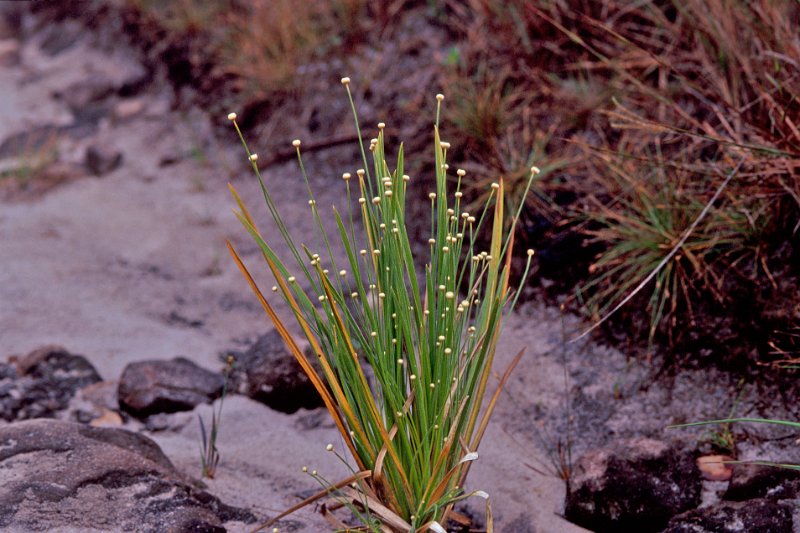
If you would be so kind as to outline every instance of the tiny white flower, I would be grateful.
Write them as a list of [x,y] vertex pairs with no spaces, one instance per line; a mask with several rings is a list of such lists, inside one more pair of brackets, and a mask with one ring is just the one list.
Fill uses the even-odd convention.
[[334,449],[334,448],[333,444],[329,443],[326,447],[326,451],[332,452]]
[[385,123],[381,122],[377,124],[378,129],[383,130],[385,127]]
[[350,78],[348,77],[345,77],[341,78],[341,83],[344,85],[348,85],[350,82]]
[[294,276],[290,276],[286,279],[291,283],[292,283],[296,281],[296,278]]
[[296,148],[300,146],[301,145],[301,141],[298,139],[296,139],[292,141],[292,146]]
[[461,177],[465,176],[466,172],[466,171],[462,169],[458,169],[457,172],[456,172],[459,177]]
[[339,271],[339,275],[342,277],[345,277],[347,275],[347,271],[343,269]]
[[445,98],[443,94],[439,93],[441,94],[437,94],[436,97],[437,101],[441,102]]
[[249,156],[249,160],[253,162],[257,161],[258,157],[257,153],[254,153]]
[[535,176],[536,175],[537,175],[542,171],[536,166],[532,166],[530,170],[531,170],[531,174]]
[[499,184],[497,183],[492,183],[491,186],[491,188],[496,190],[499,189]]
[[349,181],[347,180],[351,179],[351,174],[346,172],[347,173],[343,173],[342,178],[345,181]]
[[232,112],[227,115],[228,120],[232,121],[236,120],[237,116],[238,115],[234,112]]

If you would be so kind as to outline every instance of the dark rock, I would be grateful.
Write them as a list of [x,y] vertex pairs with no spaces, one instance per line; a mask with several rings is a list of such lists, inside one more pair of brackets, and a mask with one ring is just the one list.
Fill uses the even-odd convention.
[[233,520],[251,523],[256,519],[248,511],[227,506],[211,495],[197,489],[179,474],[155,442],[141,435],[120,429],[94,428],[57,420],[31,420],[0,427],[0,471],[4,480],[0,485],[0,529],[18,531],[101,530],[146,531],[224,531],[223,522]]
[[302,408],[313,409],[324,405],[321,398],[295,358],[285,346],[282,339],[277,331],[273,330],[258,339],[246,352],[234,355],[238,375],[241,382],[240,386],[246,395],[278,411],[291,414]]
[[637,438],[619,441],[607,447],[586,452],[577,462],[571,479],[565,515],[570,521],[597,532],[635,531],[639,533],[654,532],[663,528],[672,516],[696,507],[700,504],[702,483],[692,452],[677,444],[670,445],[653,439]]
[[95,369],[83,356],[71,354],[60,346],[46,346],[32,352],[14,364],[0,364],[0,418],[9,421],[46,417],[54,417],[58,412],[67,408],[71,400],[79,389],[100,381],[100,377]]
[[768,466],[742,463],[733,465],[733,472],[728,488],[723,497],[727,500],[740,501],[764,497],[772,493],[784,491],[779,490],[792,481],[800,478],[800,471]]
[[123,156],[121,152],[102,144],[92,145],[87,148],[85,159],[85,165],[88,170],[96,176],[102,176],[116,169],[121,165]]
[[789,505],[763,499],[755,499],[744,502],[725,502],[709,507],[690,511],[672,518],[663,533],[792,533],[793,529],[792,509]]
[[172,360],[159,360],[135,362],[126,366],[120,379],[118,391],[119,404],[121,408],[137,417],[144,417],[158,413],[165,413],[190,410],[200,403],[209,402],[220,396],[224,383],[224,376],[201,368],[188,359],[180,357]]

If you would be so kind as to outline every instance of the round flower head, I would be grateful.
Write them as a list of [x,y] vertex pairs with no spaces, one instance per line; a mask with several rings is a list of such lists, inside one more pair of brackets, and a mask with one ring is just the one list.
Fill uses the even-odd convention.
[[439,102],[443,101],[445,97],[444,96],[444,95],[440,93],[436,95],[436,100]]
[[296,148],[300,146],[301,145],[301,141],[298,139],[296,139],[292,141],[292,146]]
[[238,115],[234,112],[232,112],[227,115],[228,120],[232,121],[236,120],[237,116]]
[[350,81],[351,81],[349,77],[345,77],[341,78],[341,83],[344,85],[349,85]]
[[542,171],[536,166],[532,166],[530,170],[531,170],[531,174],[535,176],[536,175],[537,175]]
[[256,162],[258,158],[258,154],[256,153],[254,153],[249,156],[250,161],[255,162]]

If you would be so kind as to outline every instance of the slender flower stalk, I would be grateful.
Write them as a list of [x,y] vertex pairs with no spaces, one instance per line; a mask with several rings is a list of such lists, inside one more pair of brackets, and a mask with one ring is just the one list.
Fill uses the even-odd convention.
[[[407,230],[405,205],[411,178],[406,175],[402,144],[398,151],[394,171],[386,164],[385,123],[379,123],[376,137],[369,142],[370,161],[367,157],[350,89],[350,78],[341,78],[353,111],[362,150],[362,168],[342,176],[349,196],[344,214],[333,208],[337,230],[336,241],[346,255],[346,264],[338,265],[332,253],[334,239],[326,235],[312,191],[308,186],[309,204],[319,232],[320,250],[292,239],[232,113],[230,117],[250,159],[271,216],[293,258],[294,266],[288,267],[262,235],[235,189],[230,187],[238,207],[236,215],[258,245],[277,283],[271,290],[285,301],[308,341],[319,364],[314,366],[296,343],[230,243],[228,247],[251,288],[323,400],[354,463],[351,477],[338,483],[326,483],[319,497],[332,496],[355,510],[367,528],[377,531],[441,531],[456,502],[471,495],[489,499],[484,491],[465,493],[463,486],[471,464],[478,458],[478,450],[500,390],[522,353],[516,356],[491,397],[485,398],[503,317],[517,300],[508,285],[514,228],[504,235],[503,181],[492,185],[488,202],[479,218],[462,210],[460,184],[466,172],[458,170],[456,192],[450,191],[446,154],[449,144],[440,140],[438,122],[443,95],[436,96],[436,122],[434,128],[435,190],[430,193],[432,219],[428,259],[420,279]],[[492,224],[489,250],[478,252],[476,237],[483,223]],[[306,185],[308,180],[302,161],[299,140],[293,143]],[[295,275],[305,278],[307,291],[296,280]],[[356,240],[358,218],[363,235]],[[375,379],[367,379],[367,366]],[[367,245],[359,250],[357,241]]]

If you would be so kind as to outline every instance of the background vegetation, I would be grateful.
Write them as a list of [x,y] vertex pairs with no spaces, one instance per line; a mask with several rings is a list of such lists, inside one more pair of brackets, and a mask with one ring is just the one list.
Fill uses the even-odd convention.
[[[242,109],[242,127],[263,146],[273,146],[273,161],[294,155],[282,152],[286,140],[310,131],[322,147],[351,141],[354,133],[335,94],[340,76],[359,72],[357,100],[365,121],[398,124],[397,136],[409,140],[407,152],[418,151],[430,124],[414,122],[427,96],[440,89],[448,96],[448,121],[442,125],[443,136],[454,141],[449,154],[477,179],[472,189],[465,183],[465,198],[479,205],[486,184],[503,175],[512,197],[508,211],[515,212],[532,164],[543,169],[526,201],[520,226],[520,246],[536,246],[542,293],[597,320],[615,306],[686,237],[664,268],[602,329],[610,338],[625,339],[631,349],[659,345],[667,363],[698,364],[719,363],[749,371],[763,364],[788,364],[797,356],[800,315],[800,135],[800,4],[791,0],[741,2],[716,0],[626,2],[566,0],[427,0],[339,0],[298,3],[281,0],[183,0],[167,3],[144,0],[122,1],[143,42],[153,42],[149,53],[161,54],[175,81],[201,88],[197,97],[220,117],[232,108]],[[740,164],[704,217],[688,232],[724,180]],[[410,169],[424,178],[431,169]]]

